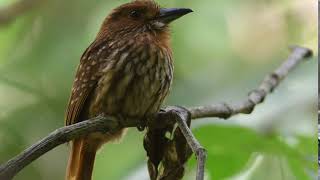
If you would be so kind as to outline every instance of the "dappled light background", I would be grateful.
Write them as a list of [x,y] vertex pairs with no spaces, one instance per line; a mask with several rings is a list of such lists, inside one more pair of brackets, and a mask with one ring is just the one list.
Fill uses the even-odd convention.
[[[171,94],[165,104],[172,105],[195,106],[225,101],[232,102],[245,98],[248,92],[256,87],[266,74],[275,69],[289,54],[288,45],[299,44],[313,49],[316,57],[301,64],[288,77],[263,103],[256,108],[252,115],[238,115],[225,122],[215,118],[193,121],[193,132],[208,151],[208,160],[206,172],[206,179],[253,180],[315,179],[317,174],[316,122],[317,86],[317,16],[317,2],[313,0],[197,0],[157,0],[164,7],[191,7],[195,12],[180,19],[172,25],[172,43],[175,61],[175,76]],[[82,53],[94,38],[105,16],[115,7],[129,1],[119,0],[29,0],[28,7],[16,17],[7,22],[0,22],[0,163],[4,162],[57,128],[64,125],[64,113],[76,68]],[[109,144],[100,150],[97,157],[94,172],[94,179],[99,180],[109,179],[116,180],[147,180],[146,159],[142,143],[143,134],[134,129],[130,129],[127,136],[118,144]],[[68,155],[68,145],[62,145],[46,154],[19,173],[15,179],[22,180],[30,179],[49,180],[63,179]],[[195,171],[195,158],[188,163],[185,180],[194,179]],[[4,8],[20,0],[0,0],[0,7]]]

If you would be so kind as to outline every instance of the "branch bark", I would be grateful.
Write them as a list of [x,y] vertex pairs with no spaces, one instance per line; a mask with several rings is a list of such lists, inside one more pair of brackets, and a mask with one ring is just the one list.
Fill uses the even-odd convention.
[[[155,119],[147,123],[147,127],[150,129],[162,128],[167,125],[177,123],[180,130],[192,150],[196,155],[198,162],[197,180],[203,180],[205,159],[206,155],[205,151],[193,135],[187,124],[188,118],[197,119],[207,117],[215,117],[227,119],[228,118],[239,113],[250,114],[254,109],[257,104],[262,103],[266,96],[274,90],[283,79],[287,76],[289,72],[301,62],[304,58],[308,58],[312,56],[312,50],[305,48],[296,46],[291,48],[292,52],[286,61],[277,69],[269,75],[267,75],[258,88],[250,92],[247,99],[237,103],[221,103],[204,106],[188,108],[175,107],[167,108],[160,112],[158,114]],[[133,119],[121,121],[121,125],[114,117],[98,117],[65,127],[60,128],[49,134],[48,136],[41,140],[0,166],[0,179],[12,179],[19,171],[44,154],[52,149],[73,139],[87,135],[93,132],[104,132],[118,130],[116,129],[127,127],[139,127],[141,122],[138,119],[134,120]]]
[[210,117],[218,117],[226,119],[234,115],[239,114],[250,114],[254,109],[256,105],[262,103],[268,94],[272,92],[287,75],[293,69],[303,60],[301,59],[312,57],[312,51],[309,49],[297,46],[290,47],[292,52],[288,58],[288,59],[283,62],[283,64],[270,74],[266,76],[257,89],[254,90],[249,93],[248,98],[240,102],[234,103],[220,103],[206,106],[202,106],[188,109],[192,115],[192,119],[196,119]]

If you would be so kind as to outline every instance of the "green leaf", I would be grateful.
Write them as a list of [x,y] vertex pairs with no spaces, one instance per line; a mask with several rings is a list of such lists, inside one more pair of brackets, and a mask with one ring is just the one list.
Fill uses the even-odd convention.
[[[290,146],[280,137],[275,135],[267,136],[260,134],[251,129],[240,127],[235,127],[216,125],[212,125],[199,128],[193,131],[200,142],[208,151],[208,158],[206,166],[211,178],[215,179],[222,179],[233,176],[249,168],[253,164],[250,160],[255,157],[257,153],[265,156],[264,160],[252,175],[255,177],[261,177],[267,175],[262,173],[266,166],[274,167],[276,165],[281,165],[283,170],[278,169],[278,171],[274,172],[269,168],[271,173],[277,173],[277,177],[292,177],[293,175],[302,179],[308,179],[309,175],[305,173],[304,167],[314,166],[303,158],[307,151],[299,151],[299,149],[303,149],[307,150],[312,144],[311,142],[304,142],[304,148],[298,148]],[[193,159],[190,164],[194,164]]]

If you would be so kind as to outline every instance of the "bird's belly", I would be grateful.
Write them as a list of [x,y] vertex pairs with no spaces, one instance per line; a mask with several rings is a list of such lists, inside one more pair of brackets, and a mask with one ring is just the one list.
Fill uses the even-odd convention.
[[[107,74],[105,77],[105,82],[100,83],[98,92],[101,94],[96,94],[95,109],[97,115],[102,113],[112,115],[120,115],[124,117],[135,117],[140,118],[150,116],[158,111],[164,99],[167,95],[171,84],[172,74],[172,69],[171,64],[159,62],[159,64],[149,68],[146,68],[142,66],[133,67],[127,71],[118,72],[110,78]],[[170,70],[166,69],[170,67]]]
[[128,87],[126,91],[126,95],[123,100],[122,109],[120,109],[121,114],[127,115],[130,116],[137,116],[139,117],[152,114],[158,111],[162,102],[162,98],[161,97],[165,92],[166,91],[163,86],[163,81],[162,83],[160,79],[156,79],[152,81],[151,82],[150,77],[146,76],[142,76],[136,78],[133,84]]

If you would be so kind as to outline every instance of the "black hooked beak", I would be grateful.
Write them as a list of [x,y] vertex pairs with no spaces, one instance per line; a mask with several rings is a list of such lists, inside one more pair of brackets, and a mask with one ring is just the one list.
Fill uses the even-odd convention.
[[189,13],[194,12],[190,9],[186,8],[162,8],[161,7],[159,17],[158,15],[157,20],[163,23],[168,24],[173,21]]

